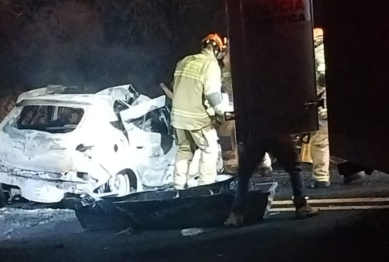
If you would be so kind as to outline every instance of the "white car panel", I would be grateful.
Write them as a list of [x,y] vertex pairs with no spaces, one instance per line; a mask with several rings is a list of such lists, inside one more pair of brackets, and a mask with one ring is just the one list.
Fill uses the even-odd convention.
[[[163,96],[153,99],[137,93],[130,84],[108,88],[93,94],[75,94],[62,86],[50,86],[23,93],[18,97],[17,105],[0,124],[0,183],[19,188],[23,197],[32,201],[46,203],[55,203],[61,201],[67,193],[88,194],[98,197],[107,194],[116,195],[118,191],[114,191],[128,180],[130,184],[126,186],[128,193],[172,187],[173,180],[174,162],[177,149],[170,124],[170,111],[165,107],[167,97]],[[195,177],[198,171],[198,150],[190,167],[191,177]],[[74,117],[79,120],[71,125],[67,123]],[[128,179],[115,179],[117,175],[122,178],[124,174]]]

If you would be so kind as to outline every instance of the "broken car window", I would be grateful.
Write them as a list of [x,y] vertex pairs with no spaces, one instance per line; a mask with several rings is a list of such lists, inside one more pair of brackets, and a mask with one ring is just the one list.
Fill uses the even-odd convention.
[[139,118],[130,120],[129,122],[130,122],[140,129],[147,132],[153,132],[163,134],[168,134],[169,130],[168,126],[164,120],[164,116],[161,109],[159,109],[147,113],[147,114]]
[[162,134],[168,134],[168,128],[165,122],[163,117],[164,117],[163,113],[161,109],[157,109],[159,110],[152,111],[148,113],[147,113],[145,121],[146,126],[148,127],[146,131],[150,132],[154,132]]
[[114,103],[114,110],[115,114],[119,114],[122,111],[129,108],[123,101],[117,100]]
[[[169,127],[170,124],[168,118],[169,113],[167,108],[164,107],[159,109],[147,113],[147,114],[136,119],[132,119],[124,122],[131,123],[138,128],[144,131],[149,132],[153,132],[163,134],[171,134]],[[129,108],[127,104],[120,100],[116,100],[113,107],[115,114],[120,118],[120,112]],[[119,123],[110,123],[120,130],[121,130]]]
[[84,114],[84,110],[81,108],[77,108],[58,106],[52,106],[30,105],[28,106],[24,106],[20,114],[19,118],[12,125],[18,129],[26,129],[43,131],[51,133],[67,133],[73,131],[77,127],[81,120]]
[[124,110],[129,108],[123,101],[117,100],[114,103],[113,109],[119,120],[112,122],[111,123],[112,126],[119,130],[123,132],[125,132],[125,128],[123,124],[120,119],[120,112]]

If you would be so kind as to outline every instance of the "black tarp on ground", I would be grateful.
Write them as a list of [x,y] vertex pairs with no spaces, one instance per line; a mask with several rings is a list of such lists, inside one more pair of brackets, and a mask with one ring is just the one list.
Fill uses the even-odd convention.
[[[77,217],[83,228],[90,231],[113,230],[124,230],[130,228],[134,230],[146,230],[200,227],[213,227],[222,226],[229,214],[234,196],[234,182],[227,180],[227,181],[216,183],[211,185],[193,188],[181,191],[157,191],[137,193],[125,197],[117,198],[107,198],[98,201],[90,200],[89,202],[73,196],[66,199],[65,204],[68,208],[74,209]],[[245,213],[247,223],[255,223],[262,220],[274,195],[278,183],[270,183],[252,184],[247,199],[247,203]]]

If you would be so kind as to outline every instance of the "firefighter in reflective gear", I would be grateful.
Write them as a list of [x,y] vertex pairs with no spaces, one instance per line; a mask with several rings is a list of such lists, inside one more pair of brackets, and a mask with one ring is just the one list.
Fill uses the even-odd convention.
[[330,176],[329,172],[330,158],[329,146],[328,127],[327,119],[326,96],[325,69],[324,44],[323,43],[323,30],[320,28],[315,28],[314,31],[315,58],[317,90],[318,99],[321,103],[318,109],[319,115],[319,130],[311,133],[310,135],[311,149],[311,154],[313,165],[313,177],[315,181],[314,187],[319,188],[328,187],[330,184]]
[[171,123],[175,130],[176,143],[178,147],[175,166],[174,177],[174,189],[179,190],[184,189],[187,183],[187,176],[190,160],[192,160],[196,146],[201,150],[201,154],[199,170],[199,185],[203,185],[215,183],[217,174],[218,140],[217,133],[214,127],[215,117],[224,115],[221,92],[221,70],[218,63],[218,59],[222,59],[226,53],[227,47],[226,48],[227,38],[222,39],[218,34],[208,34],[201,42],[202,51],[198,54],[188,56],[178,62],[174,74],[172,107],[171,116]]

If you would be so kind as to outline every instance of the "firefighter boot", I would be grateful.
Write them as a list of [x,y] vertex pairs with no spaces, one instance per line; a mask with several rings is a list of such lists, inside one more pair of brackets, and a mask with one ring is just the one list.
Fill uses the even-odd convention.
[[225,222],[224,221],[224,226],[229,227],[240,227],[244,225],[243,219],[243,215],[238,213],[232,212],[231,212],[229,216]]
[[317,181],[311,186],[314,188],[328,188],[331,184],[331,182],[329,181]]
[[294,198],[294,200],[293,201],[296,209],[295,213],[296,219],[304,219],[309,217],[316,216],[319,212],[320,211],[316,208],[311,207],[307,202],[307,201],[304,197],[300,197],[298,198]]

